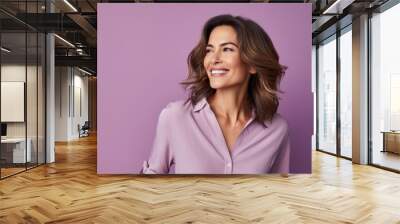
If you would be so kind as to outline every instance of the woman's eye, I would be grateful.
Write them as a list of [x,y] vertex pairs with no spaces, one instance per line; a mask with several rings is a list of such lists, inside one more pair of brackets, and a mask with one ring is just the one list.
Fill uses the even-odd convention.
[[222,50],[227,51],[233,51],[233,49],[231,48],[225,48]]
[[206,49],[205,52],[207,53],[211,52],[211,49]]

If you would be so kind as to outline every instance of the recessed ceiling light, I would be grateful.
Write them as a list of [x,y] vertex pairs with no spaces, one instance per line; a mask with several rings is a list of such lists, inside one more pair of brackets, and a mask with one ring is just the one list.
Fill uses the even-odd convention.
[[60,36],[56,34],[53,35],[68,45],[74,48],[75,48],[75,45],[74,45],[70,42]]
[[79,70],[82,72],[91,76],[92,74],[87,71],[82,69],[78,67],[78,71]]
[[64,1],[73,11],[78,12],[78,10],[69,2],[67,1],[69,0],[64,0]]
[[12,51],[4,47],[1,47],[1,51],[3,51],[7,53],[10,53]]
[[342,14],[344,9],[354,2],[356,0],[336,0],[325,10],[324,10],[322,14],[326,15],[327,14]]

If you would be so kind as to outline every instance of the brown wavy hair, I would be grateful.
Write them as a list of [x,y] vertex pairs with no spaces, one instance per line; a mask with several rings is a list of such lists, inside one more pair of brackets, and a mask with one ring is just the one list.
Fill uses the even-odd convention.
[[250,76],[247,99],[251,106],[255,111],[255,121],[262,122],[272,119],[278,108],[279,104],[278,92],[279,85],[287,67],[280,64],[278,54],[270,38],[263,28],[253,21],[244,17],[228,15],[220,15],[211,18],[206,22],[203,28],[200,41],[189,54],[187,59],[188,67],[188,77],[180,83],[189,91],[189,96],[186,102],[191,102],[193,106],[200,101],[203,97],[208,97],[215,93],[215,89],[210,87],[210,82],[203,64],[206,53],[206,47],[208,43],[209,37],[213,29],[218,26],[227,25],[233,27],[236,32],[239,44],[240,59],[248,66],[253,66],[256,70],[256,74]]

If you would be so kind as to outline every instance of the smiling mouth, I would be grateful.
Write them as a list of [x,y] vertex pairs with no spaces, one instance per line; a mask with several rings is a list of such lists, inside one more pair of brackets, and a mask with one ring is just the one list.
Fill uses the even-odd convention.
[[225,75],[227,73],[228,73],[229,70],[227,69],[212,69],[210,72],[211,76],[217,77]]

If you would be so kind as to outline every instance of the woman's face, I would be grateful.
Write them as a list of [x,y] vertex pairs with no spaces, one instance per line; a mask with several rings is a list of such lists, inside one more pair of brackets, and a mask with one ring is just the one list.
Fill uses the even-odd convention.
[[210,35],[206,50],[206,54],[204,60],[204,66],[210,81],[211,88],[216,89],[222,89],[234,87],[239,87],[243,85],[247,85],[249,74],[254,72],[252,68],[250,71],[242,61],[240,57],[239,45],[236,32],[233,27],[225,25],[214,27]]

